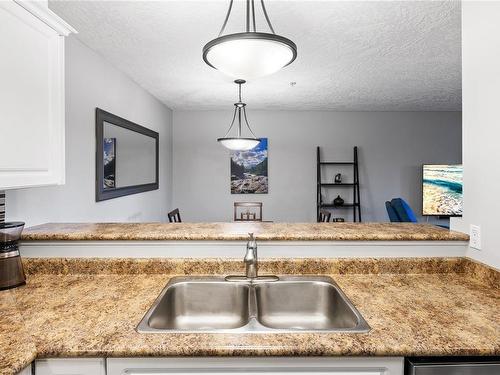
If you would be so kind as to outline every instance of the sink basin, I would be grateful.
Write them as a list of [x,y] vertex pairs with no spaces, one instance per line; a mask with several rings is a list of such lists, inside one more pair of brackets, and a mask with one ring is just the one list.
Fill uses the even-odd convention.
[[290,280],[277,283],[264,283],[255,287],[258,313],[257,318],[260,323],[267,327],[277,329],[318,330],[353,329],[359,324],[358,316],[353,308],[348,303],[345,297],[335,285],[329,282],[305,280]]
[[148,318],[148,327],[157,330],[205,330],[234,329],[246,325],[249,320],[249,310],[248,306],[249,285],[238,283],[230,283],[220,279],[204,279],[196,280],[192,279],[173,283],[163,291],[155,307]]
[[368,332],[370,328],[364,319],[333,280],[328,277],[280,277],[278,281],[227,281],[218,277],[178,277],[171,279],[137,327],[139,333],[241,333],[264,332]]

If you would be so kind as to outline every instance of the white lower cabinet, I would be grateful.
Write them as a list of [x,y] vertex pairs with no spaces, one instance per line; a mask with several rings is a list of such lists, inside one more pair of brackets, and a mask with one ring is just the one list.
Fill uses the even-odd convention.
[[59,358],[57,359],[43,359],[35,361],[35,374],[38,375],[106,375],[106,366],[105,359],[101,358]]
[[[312,374],[317,375],[403,375],[403,357],[229,357],[185,357],[183,358],[107,358],[44,359],[35,361],[35,375],[42,375],[198,375],[280,375],[292,373],[296,375]],[[28,375],[32,373],[26,370],[19,375]]]
[[16,375],[32,375],[32,368],[30,364],[29,366],[28,366]]
[[403,375],[403,357],[276,357],[200,358],[195,357],[191,358],[107,358],[107,375],[187,375],[191,374],[216,375],[264,375],[268,374],[277,375],[292,373],[296,375],[303,375],[307,374],[322,375],[330,374],[339,375]]

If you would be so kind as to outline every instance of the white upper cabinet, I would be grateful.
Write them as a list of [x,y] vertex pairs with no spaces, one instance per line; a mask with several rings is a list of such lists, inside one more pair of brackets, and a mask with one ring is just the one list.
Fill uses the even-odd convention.
[[46,3],[26,1],[0,1],[0,190],[4,190],[25,187],[64,184],[65,178],[65,144],[64,55],[64,38],[74,30],[60,18],[47,8]]

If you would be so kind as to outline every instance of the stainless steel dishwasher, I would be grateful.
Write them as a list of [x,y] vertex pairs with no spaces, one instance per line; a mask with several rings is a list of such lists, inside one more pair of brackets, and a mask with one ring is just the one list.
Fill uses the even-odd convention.
[[407,358],[405,365],[405,375],[500,375],[500,357],[420,357],[418,358]]

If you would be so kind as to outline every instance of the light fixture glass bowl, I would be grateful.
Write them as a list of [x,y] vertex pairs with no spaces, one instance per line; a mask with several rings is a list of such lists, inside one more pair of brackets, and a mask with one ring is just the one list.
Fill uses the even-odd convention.
[[221,143],[225,147],[231,150],[238,151],[245,151],[250,150],[257,146],[260,142],[260,139],[250,138],[218,138],[217,141]]
[[260,77],[274,73],[293,62],[297,55],[297,49],[295,44],[290,40],[284,37],[274,34],[254,32],[246,32],[227,35],[217,38],[207,43],[203,49],[203,58],[206,63],[212,67],[234,78],[251,79]]

